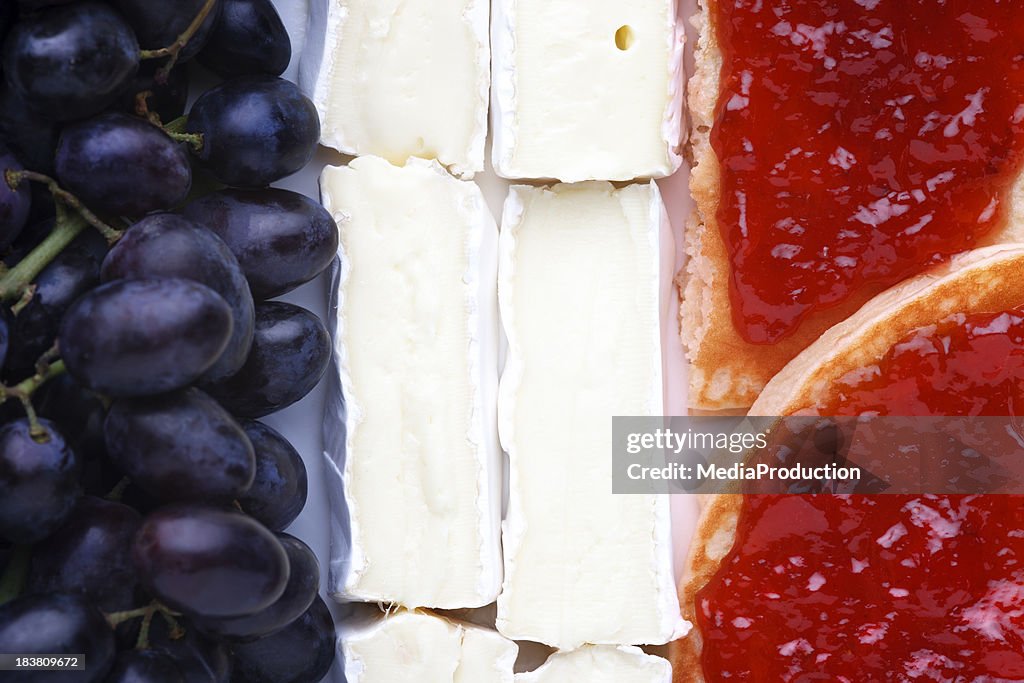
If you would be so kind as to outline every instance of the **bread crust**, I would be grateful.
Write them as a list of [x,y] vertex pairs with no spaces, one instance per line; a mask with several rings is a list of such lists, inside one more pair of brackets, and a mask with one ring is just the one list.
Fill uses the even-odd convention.
[[[932,324],[954,313],[997,311],[1024,305],[1024,243],[985,247],[956,256],[947,264],[895,286],[875,297],[851,317],[833,327],[791,361],[767,385],[747,414],[755,416],[787,415],[827,398],[829,389],[836,380],[848,372],[876,362],[897,342],[915,329]],[[701,671],[701,636],[695,617],[697,592],[712,579],[732,546],[742,502],[741,495],[713,495],[701,498],[701,511],[679,587],[683,615],[696,625],[689,636],[672,644],[670,650],[675,683],[702,683],[704,679]]]
[[[729,289],[730,269],[728,253],[716,220],[720,197],[720,164],[709,142],[719,93],[719,77],[723,60],[713,23],[715,0],[699,0],[697,14],[691,19],[699,33],[695,54],[694,73],[688,84],[688,104],[690,115],[690,146],[693,163],[690,179],[691,192],[697,209],[686,226],[684,242],[688,265],[676,277],[682,300],[680,310],[680,333],[690,363],[689,384],[689,403],[692,408],[707,410],[745,408],[751,405],[764,387],[788,362],[813,343],[827,330],[860,309],[864,304],[886,288],[880,284],[864,287],[838,306],[809,316],[794,333],[772,345],[759,345],[746,342],[733,326]],[[1023,175],[1012,189],[1006,227],[989,235],[981,246],[1024,240],[1024,179]]]

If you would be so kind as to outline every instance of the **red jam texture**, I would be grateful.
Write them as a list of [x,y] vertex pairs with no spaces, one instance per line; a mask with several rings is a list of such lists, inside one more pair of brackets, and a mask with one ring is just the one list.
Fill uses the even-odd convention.
[[[697,619],[703,637],[702,666],[707,681],[961,681],[1024,680],[1024,496],[783,496],[757,495],[744,497],[735,544],[714,578],[696,595]],[[958,315],[914,332],[892,348],[875,367],[846,376],[840,383],[838,400],[817,407],[828,415],[1019,415],[1024,404],[1024,313],[1019,309],[998,313]]]
[[836,398],[816,408],[820,415],[860,415],[869,414],[907,416],[930,415],[959,416],[1001,416],[1024,415],[1024,307],[1005,312],[952,316],[932,326],[914,331],[890,349],[877,365],[849,373],[830,388]]
[[728,556],[718,574],[697,596],[697,616],[703,639],[703,669],[708,682],[733,681],[964,681],[1024,679],[1024,501],[1010,496],[944,497],[870,496],[749,496],[744,503],[736,550]]
[[729,253],[734,326],[748,342],[770,344],[793,332],[807,315],[840,304],[866,285],[888,286],[975,244],[1004,221],[1008,191],[1021,169],[1024,147],[1024,2],[1009,0],[720,0],[714,4],[716,32],[723,55],[720,96],[710,140],[721,166],[721,200],[716,216]]

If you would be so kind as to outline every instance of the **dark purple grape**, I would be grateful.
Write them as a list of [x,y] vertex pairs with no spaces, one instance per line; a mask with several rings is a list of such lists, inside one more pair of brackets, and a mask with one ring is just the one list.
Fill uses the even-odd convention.
[[236,683],[317,683],[325,677],[334,661],[336,649],[334,624],[329,610],[321,597],[317,596],[311,606],[301,617],[285,628],[269,636],[251,642],[235,644],[232,648],[235,674],[231,680]]
[[265,609],[248,616],[233,618],[195,620],[196,626],[212,637],[238,641],[247,641],[263,637],[284,628],[304,614],[317,596],[319,584],[319,563],[313,551],[302,541],[287,534],[279,534],[278,538],[288,555],[290,570],[288,584],[281,598]]
[[253,447],[244,431],[220,405],[198,389],[191,389],[152,397],[117,400],[112,404],[105,423],[106,444],[111,460],[137,485],[152,496],[162,501],[203,500],[231,500],[244,494],[252,483],[256,467]]
[[109,674],[104,683],[189,683],[173,658],[165,652],[154,649],[147,650],[131,650],[119,653]]
[[283,189],[270,188],[259,190],[230,189],[209,194],[186,205],[184,212],[187,217],[218,234],[235,254],[248,280],[254,297],[259,300],[279,296],[316,277],[328,267],[337,253],[339,237],[337,224],[328,212],[317,202],[303,195]]
[[29,181],[22,181],[13,187],[4,176],[7,171],[19,171],[24,170],[17,158],[0,143],[0,248],[4,248],[11,244],[25,226],[30,214],[31,202],[31,193]]
[[0,536],[14,543],[27,544],[39,541],[51,534],[67,519],[81,493],[78,480],[80,461],[67,445],[54,424],[46,420],[38,420],[45,433],[38,437],[33,437],[28,419],[19,419],[0,426]]
[[148,112],[157,114],[164,124],[185,115],[190,81],[188,69],[183,67],[172,69],[164,83],[157,82],[155,76],[162,65],[159,60],[148,60],[143,62],[138,72],[128,85],[121,99],[119,108],[128,113],[136,113],[136,95],[143,92],[151,93],[146,99]]
[[49,9],[22,18],[11,30],[3,48],[3,69],[8,83],[32,109],[45,118],[62,121],[78,119],[96,114],[112,104],[139,67],[139,47],[131,28],[117,12],[102,2],[86,1]]
[[159,128],[141,118],[118,112],[107,112],[94,118],[68,126],[62,132],[56,154],[56,172],[62,184],[94,210],[125,216],[137,217],[155,211],[172,209],[184,201],[191,186],[191,170],[186,149]]
[[269,76],[245,76],[228,81],[206,92],[194,104],[188,117],[187,132],[203,134],[203,144],[198,156],[221,182],[231,186],[258,188],[297,172],[312,159],[320,136],[319,117],[313,104],[292,82]]
[[272,530],[282,531],[297,517],[305,505],[307,497],[307,471],[299,453],[281,434],[260,422],[247,420],[240,423],[253,445],[256,458],[256,471],[255,478],[247,493],[237,500],[244,512],[251,515]]
[[103,614],[80,597],[64,594],[51,594],[22,597],[0,607],[0,652],[24,654],[79,654],[84,656],[85,670],[53,672],[5,672],[2,677],[5,683],[97,683],[102,680],[112,665],[115,655],[115,636]]
[[168,654],[174,661],[188,683],[229,683],[231,675],[231,664],[229,655],[224,645],[210,640],[199,634],[197,630],[187,619],[179,617],[177,621],[185,633],[183,637],[173,639],[164,619],[158,618],[152,622],[150,633],[150,643],[152,648]]
[[62,318],[72,304],[83,294],[99,285],[99,262],[83,243],[76,242],[62,252],[44,268],[35,281],[36,290],[31,300],[11,322],[12,335],[4,372],[8,378],[18,381],[34,374],[36,362],[43,353],[53,346],[57,336]]
[[89,496],[81,499],[65,523],[51,535],[33,548],[27,591],[37,593],[69,593],[81,595],[103,611],[109,612],[133,609],[136,605],[137,574],[131,556],[131,544],[142,522],[140,514],[126,505]]
[[[115,0],[115,4],[121,11],[137,35],[140,46],[144,49],[153,50],[168,47],[189,27],[204,5],[206,0],[176,0],[172,1],[136,0]],[[179,55],[178,61],[183,62],[196,55],[205,43],[219,18],[220,6],[219,1],[211,11],[199,29]]]
[[252,418],[264,416],[288,406],[301,399],[315,387],[327,369],[331,351],[329,334],[318,317],[304,308],[283,302],[265,302],[256,305],[255,333],[252,348],[244,366],[237,374],[219,383],[209,386],[208,391],[234,415]]
[[45,120],[31,110],[22,98],[0,79],[0,139],[26,168],[46,174],[52,174],[54,169],[54,160],[59,131],[55,125]]
[[254,304],[245,276],[230,249],[217,235],[176,214],[154,214],[134,224],[110,251],[103,263],[101,273],[103,281],[152,277],[179,277],[197,281],[212,289],[224,298],[231,308],[233,324],[232,336],[225,350],[204,376],[204,381],[216,381],[236,373],[244,363],[252,343],[254,322]]
[[102,458],[106,452],[103,431],[106,408],[100,397],[80,384],[68,374],[63,374],[48,381],[33,394],[33,402],[38,414],[56,423],[66,441],[77,455],[84,460],[92,460]]
[[221,16],[208,41],[198,56],[198,61],[223,78],[255,74],[281,76],[291,60],[291,43],[286,29],[273,4],[268,0],[222,0]]
[[175,505],[156,511],[145,520],[133,546],[133,555],[145,586],[156,598],[173,608],[197,617],[231,617],[251,614],[268,607],[281,597],[287,584],[289,573],[288,557],[279,541],[257,521],[233,510],[190,505]]
[[122,397],[151,395],[171,391],[195,382],[223,352],[232,332],[231,312],[227,303],[217,293],[200,283],[189,280],[168,278],[147,280],[120,280],[102,285],[78,299],[64,317],[59,336],[61,353],[69,371],[83,385],[99,393]]

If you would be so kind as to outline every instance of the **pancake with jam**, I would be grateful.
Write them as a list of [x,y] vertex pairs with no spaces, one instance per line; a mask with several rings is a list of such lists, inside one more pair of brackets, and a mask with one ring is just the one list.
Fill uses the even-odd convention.
[[683,294],[679,327],[691,364],[690,407],[705,410],[749,407],[771,377],[828,329],[852,314],[873,296],[966,250],[1024,239],[1024,2],[1001,0],[700,0],[695,73],[689,84],[692,159],[691,188],[697,210],[686,231],[687,268],[677,277]]
[[[685,616],[697,625],[689,637],[672,645],[675,682],[755,681],[1024,680],[1024,497],[1004,495],[896,495],[854,496],[716,495],[702,499],[702,513],[679,590]],[[1024,245],[981,248],[956,257],[947,265],[885,291],[800,354],[770,381],[749,414],[762,416],[816,413],[821,415],[986,416],[1020,415],[1024,406]]]

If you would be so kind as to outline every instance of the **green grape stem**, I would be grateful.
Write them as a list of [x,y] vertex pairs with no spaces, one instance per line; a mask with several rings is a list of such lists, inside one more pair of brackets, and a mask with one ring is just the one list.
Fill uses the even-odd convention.
[[30,423],[30,432],[33,439],[40,443],[45,443],[50,439],[49,434],[39,422],[31,398],[34,392],[50,380],[66,372],[66,368],[62,359],[51,362],[46,360],[49,350],[39,361],[36,374],[11,387],[0,384],[0,404],[14,398],[19,400],[22,404]]
[[0,575],[0,606],[18,597],[24,588],[29,570],[31,555],[31,547],[26,545],[18,545],[14,548],[2,575]]
[[0,301],[17,301],[23,297],[33,281],[45,267],[89,225],[81,215],[74,214],[65,216],[58,216],[57,224],[48,236],[16,265],[0,278]]
[[172,626],[172,639],[180,638],[184,632],[176,620],[180,613],[174,612],[158,601],[154,600],[146,606],[131,610],[104,614],[112,629],[123,623],[139,618],[143,619],[136,644],[136,649],[145,649],[149,647],[149,636],[150,628],[154,615],[158,613]]
[[187,45],[197,32],[216,4],[217,0],[207,0],[189,25],[172,44],[163,48],[151,50],[140,50],[140,57],[142,60],[168,58],[167,62],[156,72],[155,80],[161,84],[165,84],[169,74],[176,63],[180,53]]
[[101,220],[73,194],[62,188],[58,184],[53,178],[37,172],[25,170],[16,171],[8,169],[5,173],[5,178],[9,186],[13,189],[25,180],[42,183],[46,185],[56,201],[69,207],[79,214],[87,223],[95,228],[112,244],[120,238],[122,232],[113,228]]

